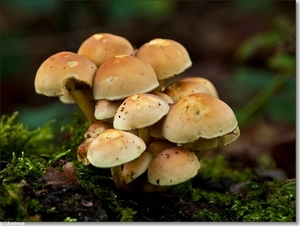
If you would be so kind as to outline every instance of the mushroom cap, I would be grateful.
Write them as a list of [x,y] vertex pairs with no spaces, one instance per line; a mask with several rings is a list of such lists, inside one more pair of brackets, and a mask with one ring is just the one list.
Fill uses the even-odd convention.
[[97,69],[97,66],[91,61],[85,57],[72,52],[64,51],[55,54],[46,59],[40,66],[37,71],[34,83],[35,90],[38,94],[42,94],[48,96],[61,96],[65,94],[68,95],[68,91],[65,87],[67,80],[73,78],[79,83],[89,85],[87,86],[92,87],[93,83],[93,79]]
[[173,105],[169,112],[166,116],[162,128],[162,135],[171,142],[178,143],[186,143],[193,142],[200,138],[212,139],[213,138],[220,137],[233,131],[237,127],[238,123],[234,113],[230,107],[223,101],[210,95],[202,93],[197,93],[189,95]]
[[158,80],[161,80],[169,78],[181,73],[191,66],[192,64],[190,57],[187,51],[184,46],[177,42],[173,40],[167,39],[156,38],[147,43],[143,44],[136,52],[135,56],[143,60],[151,65],[154,69],[157,75]]
[[98,135],[90,145],[87,153],[87,157],[89,161],[93,166],[101,168],[109,168],[120,165],[133,160],[140,156],[143,151],[144,153],[146,146],[142,139],[135,135],[129,132],[124,131],[115,129],[107,129]]
[[148,93],[153,94],[160,97],[165,100],[168,104],[173,104],[173,102],[172,98],[165,93],[154,90]]
[[123,165],[122,174],[124,178],[125,183],[127,184],[138,177],[142,174],[147,170],[150,163],[153,157],[152,156],[149,152],[145,151],[139,156],[139,157],[129,162],[128,162]]
[[167,140],[157,139],[155,140],[154,140],[147,146],[146,150],[147,152],[152,154],[153,157],[157,156],[159,153],[168,148],[170,148],[175,146],[177,145]]
[[118,55],[110,58],[103,62],[98,69],[94,78],[93,87],[93,93],[96,100],[102,99],[113,100],[119,100],[124,99],[129,96],[138,93],[146,93],[151,91],[158,87],[159,85],[156,75],[153,69],[150,65],[138,58],[133,56],[127,55]]
[[147,93],[139,93],[141,94],[136,94],[129,97],[125,99],[118,109],[114,117],[113,125],[115,129],[129,130],[143,128],[152,125],[158,121],[169,112],[169,105],[161,98],[155,95]]
[[164,150],[155,157],[153,159],[148,167],[147,175],[150,183],[154,185],[160,186],[164,186],[175,185],[186,181],[190,179],[196,175],[201,166],[197,158],[194,153],[187,150],[181,147],[177,147],[168,148]]
[[118,108],[122,103],[124,101],[111,101],[104,99],[100,99],[102,100],[98,100],[95,106],[95,108],[94,115],[96,119],[101,120],[109,119],[114,117],[116,113]]
[[90,163],[88,159],[87,160],[87,155],[88,149],[91,143],[93,142],[94,138],[90,138],[92,137],[88,138],[87,138],[78,146],[77,151],[77,157],[78,161],[83,163],[85,165],[90,165]]
[[98,121],[94,123],[89,126],[87,130],[86,130],[84,134],[84,138],[96,138],[99,134],[108,129],[111,129],[112,127],[113,126],[108,123],[103,121]]
[[80,46],[77,52],[80,55],[82,55],[89,59],[93,62],[99,67],[105,60],[111,57],[118,55],[122,55],[124,54],[131,55],[135,52],[131,44],[128,40],[123,37],[116,35],[108,33],[98,33],[91,36],[84,41]]
[[205,93],[211,95],[211,94],[207,87],[199,83],[192,82],[186,81],[177,81],[170,84],[164,89],[164,93],[166,93],[172,99],[174,103],[178,103],[177,102],[190,94],[195,93]]
[[182,79],[181,80],[181,81],[188,82],[194,82],[204,85],[209,91],[212,96],[216,98],[219,98],[217,90],[214,85],[211,81],[205,78],[201,77],[186,77]]

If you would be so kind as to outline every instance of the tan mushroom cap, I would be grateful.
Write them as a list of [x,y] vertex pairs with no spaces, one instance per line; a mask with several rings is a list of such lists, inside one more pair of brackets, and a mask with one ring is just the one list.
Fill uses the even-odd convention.
[[136,94],[129,97],[125,99],[118,109],[114,117],[113,125],[115,129],[129,130],[143,128],[152,125],[158,121],[169,112],[169,105],[161,98],[155,95],[147,93],[139,93],[141,94]]
[[114,117],[117,111],[117,110],[122,103],[124,101],[111,101],[104,99],[100,99],[102,100],[98,100],[95,106],[95,108],[94,115],[96,119],[101,120],[110,119]]
[[95,73],[96,73],[97,67],[94,63],[85,57],[72,52],[64,51],[55,54],[46,59],[40,66],[36,74],[35,80],[34,82],[35,90],[38,94],[42,94],[48,96],[60,96],[65,95],[68,90],[64,88],[68,79],[74,78],[78,82],[92,87]]
[[98,135],[90,145],[87,154],[87,158],[92,165],[96,167],[103,168],[109,168],[121,165],[125,163],[133,160],[140,156],[143,151],[144,153],[146,146],[142,139],[135,135],[131,133],[120,130],[114,129],[107,129]]
[[203,93],[197,93],[195,94],[191,94],[174,104],[165,118],[162,128],[162,135],[171,142],[178,143],[186,143],[193,142],[200,138],[210,139],[220,137],[233,131],[237,127],[238,123],[234,113],[230,107],[226,103],[219,99]]
[[151,94],[153,94],[160,97],[165,100],[168,104],[173,104],[173,102],[172,98],[165,93],[154,90],[155,91],[148,92]]
[[170,84],[165,88],[163,92],[170,96],[174,103],[178,103],[177,102],[190,94],[195,93],[205,93],[211,95],[211,94],[207,87],[199,83],[184,81],[177,81]]
[[116,35],[108,33],[98,33],[91,36],[84,41],[80,46],[77,53],[84,56],[89,59],[93,62],[99,67],[105,60],[111,57],[118,55],[131,55],[135,52],[131,44],[128,40],[123,37]]
[[164,150],[168,148],[170,148],[175,146],[177,145],[167,140],[157,139],[155,140],[154,140],[147,146],[146,150],[147,152],[152,154],[153,157],[155,157]]
[[136,52],[135,56],[143,60],[151,65],[154,69],[157,75],[158,80],[161,80],[169,78],[181,73],[191,66],[192,64],[190,57],[187,51],[183,45],[173,40],[167,39],[156,38],[147,43],[143,44]]
[[111,129],[112,127],[112,125],[106,122],[102,121],[97,121],[89,126],[87,130],[86,130],[84,134],[84,138],[96,138],[99,134],[108,129]]
[[128,162],[123,165],[122,174],[124,178],[125,183],[127,184],[141,175],[147,170],[150,163],[153,157],[152,156],[149,152],[145,151],[139,156],[139,157],[129,162]]
[[209,80],[205,78],[201,77],[186,77],[182,79],[181,80],[181,81],[188,82],[194,82],[204,85],[209,91],[212,96],[216,98],[219,98],[217,90],[213,83]]
[[77,160],[87,166],[88,165],[90,165],[90,163],[88,159],[87,160],[87,155],[88,149],[90,145],[94,140],[94,138],[88,138],[86,139],[78,146],[77,151]]
[[147,173],[149,182],[154,185],[160,186],[164,186],[175,185],[186,181],[190,179],[196,175],[201,166],[197,158],[194,153],[187,150],[181,147],[173,147],[164,150],[154,158],[149,165]]
[[146,93],[151,91],[158,87],[159,85],[155,72],[151,66],[145,62],[138,58],[133,56],[127,55],[118,55],[120,56],[115,56],[108,59],[99,67],[94,78],[93,89],[94,96],[96,100],[102,99],[113,100],[119,100],[124,99],[129,96],[138,93]]

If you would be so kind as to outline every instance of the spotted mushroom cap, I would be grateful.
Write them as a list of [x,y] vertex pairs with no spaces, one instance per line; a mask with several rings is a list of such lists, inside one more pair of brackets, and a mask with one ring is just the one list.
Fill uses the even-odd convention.
[[124,131],[115,129],[107,129],[98,135],[90,145],[87,154],[87,158],[92,165],[96,167],[103,168],[109,168],[120,165],[133,160],[140,156],[145,150],[146,146],[142,139],[135,135],[129,132]]
[[220,137],[233,131],[237,127],[238,123],[234,113],[230,107],[223,101],[210,95],[202,93],[196,93],[189,95],[173,105],[169,112],[166,116],[162,128],[162,135],[171,142],[178,143],[186,143],[193,142],[200,138],[210,139]]
[[73,78],[79,83],[87,85],[92,88],[95,72],[96,74],[97,67],[94,63],[85,57],[72,52],[64,51],[55,54],[46,59],[40,66],[37,71],[34,83],[35,90],[38,94],[42,94],[48,96],[61,96],[65,94],[68,95],[68,91],[65,87],[67,80]]
[[155,95],[147,93],[139,93],[141,94],[136,94],[129,97],[125,99],[118,109],[114,117],[113,126],[118,129],[127,130],[137,129],[146,127],[152,125],[158,121],[169,112],[169,105],[161,98]]
[[154,69],[157,75],[158,80],[166,79],[174,76],[181,73],[187,69],[187,68],[191,67],[192,63],[188,52],[183,45],[178,42],[173,40],[167,39],[156,38],[147,43],[144,44],[136,51],[135,56],[143,60],[151,65]]
[[145,62],[138,58],[133,56],[127,55],[119,55],[110,58],[103,62],[98,69],[94,78],[93,87],[93,93],[96,100],[104,99],[111,100],[121,100],[126,98],[131,95],[138,93],[146,93],[151,91],[158,87],[159,85],[155,72],[151,66]]
[[111,57],[118,55],[131,55],[135,52],[131,44],[128,40],[123,37],[116,35],[108,33],[98,33],[91,36],[84,41],[80,46],[77,53],[84,56],[89,59],[93,62],[99,67],[105,60]]
[[131,161],[124,164],[122,170],[122,174],[124,178],[125,183],[127,184],[141,175],[147,170],[150,163],[153,157],[152,156],[149,152],[145,151],[139,156],[139,157]]
[[151,162],[148,168],[147,174],[149,182],[154,185],[161,186],[166,186],[175,185],[186,181],[190,179],[195,176],[200,168],[200,164],[197,158],[194,153],[181,147],[176,146],[176,147],[167,148],[157,155]]
[[84,134],[84,138],[96,138],[99,134],[108,129],[110,129],[113,127],[107,122],[102,121],[98,121],[96,122],[91,124],[87,129]]

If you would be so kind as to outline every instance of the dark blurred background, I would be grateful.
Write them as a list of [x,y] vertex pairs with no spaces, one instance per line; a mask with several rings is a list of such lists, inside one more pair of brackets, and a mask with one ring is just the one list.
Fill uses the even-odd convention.
[[125,37],[137,48],[154,38],[169,38],[177,41],[186,47],[194,65],[177,78],[188,76],[200,76],[211,80],[217,88],[220,98],[233,108],[240,123],[241,135],[238,141],[222,150],[230,158],[238,158],[242,160],[248,157],[247,163],[255,161],[270,168],[274,165],[274,158],[277,167],[284,168],[286,172],[293,173],[295,169],[296,93],[296,65],[295,61],[296,43],[296,2],[263,0],[259,1],[241,0],[235,1],[83,1],[27,1],[1,0],[1,114],[11,114],[15,111],[19,112],[18,119],[34,129],[54,118],[58,127],[67,122],[74,111],[78,110],[76,106],[63,104],[57,99],[36,94],[34,88],[35,74],[40,64],[51,55],[64,50],[76,52],[83,41],[95,33],[107,32]]

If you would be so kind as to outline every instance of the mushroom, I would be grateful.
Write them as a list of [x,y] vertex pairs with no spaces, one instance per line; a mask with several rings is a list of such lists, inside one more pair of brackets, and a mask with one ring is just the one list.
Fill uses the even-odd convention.
[[113,126],[108,123],[103,121],[98,121],[90,125],[86,131],[85,131],[84,135],[85,139],[90,138],[96,138],[99,134],[108,129],[111,129],[112,127]]
[[219,98],[217,90],[214,85],[211,81],[205,78],[201,77],[186,77],[182,79],[181,80],[181,81],[186,82],[193,82],[201,84],[205,86],[209,91],[212,96],[216,98]]
[[164,150],[168,148],[176,146],[177,145],[167,140],[157,139],[155,140],[154,140],[147,146],[146,150],[147,152],[152,154],[153,157],[155,157]]
[[169,78],[181,73],[191,66],[192,64],[190,57],[185,47],[178,42],[173,40],[167,39],[156,38],[147,43],[144,44],[136,51],[135,56],[150,64],[154,69],[160,84],[157,90],[162,91],[165,79]]
[[127,97],[119,107],[114,117],[113,123],[113,127],[117,129],[125,130],[129,130],[138,129],[139,131],[139,135],[144,141],[148,145],[149,135],[147,127],[157,122],[164,116],[169,112],[169,105],[161,98],[155,95],[147,93],[140,93]]
[[152,156],[149,152],[145,151],[139,156],[139,157],[131,161],[124,164],[122,169],[122,173],[125,183],[128,184],[135,179],[141,175],[147,170],[150,163],[153,157]]
[[111,168],[111,172],[115,183],[118,188],[126,190],[128,188],[125,184],[124,178],[122,172],[121,165],[125,163],[133,160],[139,157],[145,150],[146,146],[142,139],[132,133],[116,129],[107,129],[98,135],[90,145],[87,154],[87,158],[92,165],[96,167],[103,168]]
[[235,141],[240,135],[240,131],[238,125],[233,131],[220,137],[209,139],[200,138],[192,143],[188,143],[181,145],[185,148],[189,149],[190,151],[194,151],[199,160],[200,160],[210,151],[217,148],[221,143],[224,147]]
[[117,111],[118,107],[122,104],[123,100],[119,101],[111,101],[104,99],[100,99],[102,100],[98,100],[95,106],[95,108],[94,115],[96,119],[101,120],[105,120],[111,123]]
[[154,90],[148,93],[153,94],[160,97],[165,100],[168,104],[172,104],[174,103],[171,97],[165,93]]
[[88,149],[91,143],[93,142],[94,138],[90,138],[92,137],[88,138],[87,138],[78,146],[77,151],[77,160],[87,166],[88,165],[90,165],[90,163],[87,157],[87,155]]
[[197,93],[189,95],[173,105],[169,112],[166,116],[162,128],[162,135],[171,142],[181,144],[193,142],[200,138],[210,139],[222,136],[231,132],[236,128],[238,123],[234,113],[230,107],[223,101],[210,95],[202,93]]
[[110,58],[103,62],[98,69],[94,78],[93,87],[93,93],[96,100],[105,99],[113,101],[116,100],[121,100],[126,98],[131,95],[138,93],[146,93],[151,91],[155,89],[159,84],[155,73],[153,69],[150,65],[138,58],[133,56],[127,55],[119,55]]
[[219,138],[223,146],[226,146],[235,141],[240,135],[240,130],[238,126],[233,130],[233,131],[227,134],[226,134]]
[[205,93],[211,95],[211,94],[207,87],[199,83],[192,82],[186,81],[177,81],[170,84],[164,89],[164,93],[168,95],[173,101],[174,104],[177,103],[177,102],[190,94],[195,93]]
[[153,159],[149,165],[147,173],[149,182],[154,185],[161,186],[170,186],[178,184],[186,181],[190,179],[196,175],[201,166],[195,154],[184,148],[175,146],[175,147],[168,148],[164,150]]
[[133,55],[134,51],[134,50],[131,44],[128,40],[123,37],[116,35],[108,33],[98,33],[91,36],[84,41],[80,46],[77,52],[80,55],[82,55],[94,62],[97,67],[98,67],[107,59],[114,56],[119,55]]
[[89,123],[92,123],[96,121],[94,114],[94,105],[91,101],[85,94],[82,90],[82,87],[87,86],[92,87],[95,73],[96,73],[97,67],[93,62],[88,59],[73,52],[64,51],[55,54],[46,59],[40,66],[37,71],[34,82],[35,90],[38,94],[42,94],[48,96],[58,96],[69,95],[72,97],[88,119]]

